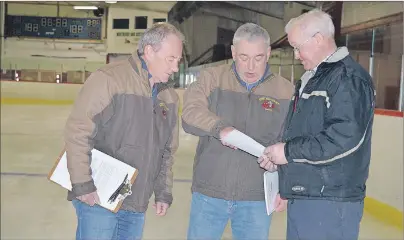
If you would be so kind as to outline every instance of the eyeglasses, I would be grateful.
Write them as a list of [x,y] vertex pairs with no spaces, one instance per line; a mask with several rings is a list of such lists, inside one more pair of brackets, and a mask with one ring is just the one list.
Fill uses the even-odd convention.
[[301,47],[311,40],[318,32],[315,33],[310,37],[304,41],[304,42],[300,44],[296,47],[291,46],[293,47],[293,51],[296,52],[300,52]]

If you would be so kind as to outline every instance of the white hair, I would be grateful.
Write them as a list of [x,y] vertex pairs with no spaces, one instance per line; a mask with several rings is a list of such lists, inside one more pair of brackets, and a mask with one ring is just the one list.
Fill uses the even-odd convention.
[[330,15],[318,9],[314,9],[290,20],[285,27],[285,31],[288,35],[291,29],[297,26],[308,35],[313,35],[319,33],[324,36],[333,38],[335,33],[335,28]]
[[233,45],[235,45],[241,40],[246,40],[250,41],[255,40],[258,38],[262,38],[264,40],[268,47],[270,46],[270,37],[268,33],[265,29],[258,25],[253,23],[246,23],[239,27],[236,31],[233,38]]
[[171,34],[173,34],[177,36],[183,43],[185,40],[184,35],[174,26],[171,24],[165,22],[161,22],[153,24],[153,26],[145,31],[139,41],[138,46],[138,52],[139,56],[144,54],[144,49],[148,44],[152,47],[154,51],[158,51],[161,47],[161,43],[165,38]]

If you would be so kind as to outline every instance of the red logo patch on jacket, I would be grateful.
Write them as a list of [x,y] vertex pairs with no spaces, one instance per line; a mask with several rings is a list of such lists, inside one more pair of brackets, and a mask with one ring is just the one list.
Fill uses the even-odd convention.
[[267,111],[272,111],[278,107],[279,103],[279,102],[271,98],[266,97],[262,97],[260,98],[259,99],[260,103],[262,108]]
[[159,103],[159,105],[162,110],[162,115],[164,119],[166,119],[168,112],[169,109],[168,108],[165,104],[166,103]]

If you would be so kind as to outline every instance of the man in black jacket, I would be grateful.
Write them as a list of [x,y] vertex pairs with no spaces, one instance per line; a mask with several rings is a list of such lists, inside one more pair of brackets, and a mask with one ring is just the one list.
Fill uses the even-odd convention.
[[371,141],[375,99],[375,93],[371,77],[350,55],[346,47],[337,48],[334,39],[334,26],[329,15],[319,10],[313,10],[290,21],[285,28],[290,45],[294,48],[296,58],[301,61],[306,71],[298,82],[289,109],[284,128],[282,142],[266,147],[264,156],[258,160],[262,166],[273,164],[278,168],[280,180],[280,194],[282,198],[289,199],[288,208],[287,239],[308,239],[312,240],[323,239],[357,239],[363,212],[365,192],[371,154]]

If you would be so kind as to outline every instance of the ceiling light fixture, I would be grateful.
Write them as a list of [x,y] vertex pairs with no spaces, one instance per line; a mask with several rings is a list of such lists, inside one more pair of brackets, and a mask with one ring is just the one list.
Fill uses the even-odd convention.
[[95,10],[99,8],[95,6],[94,6],[74,6],[73,8],[77,10]]

